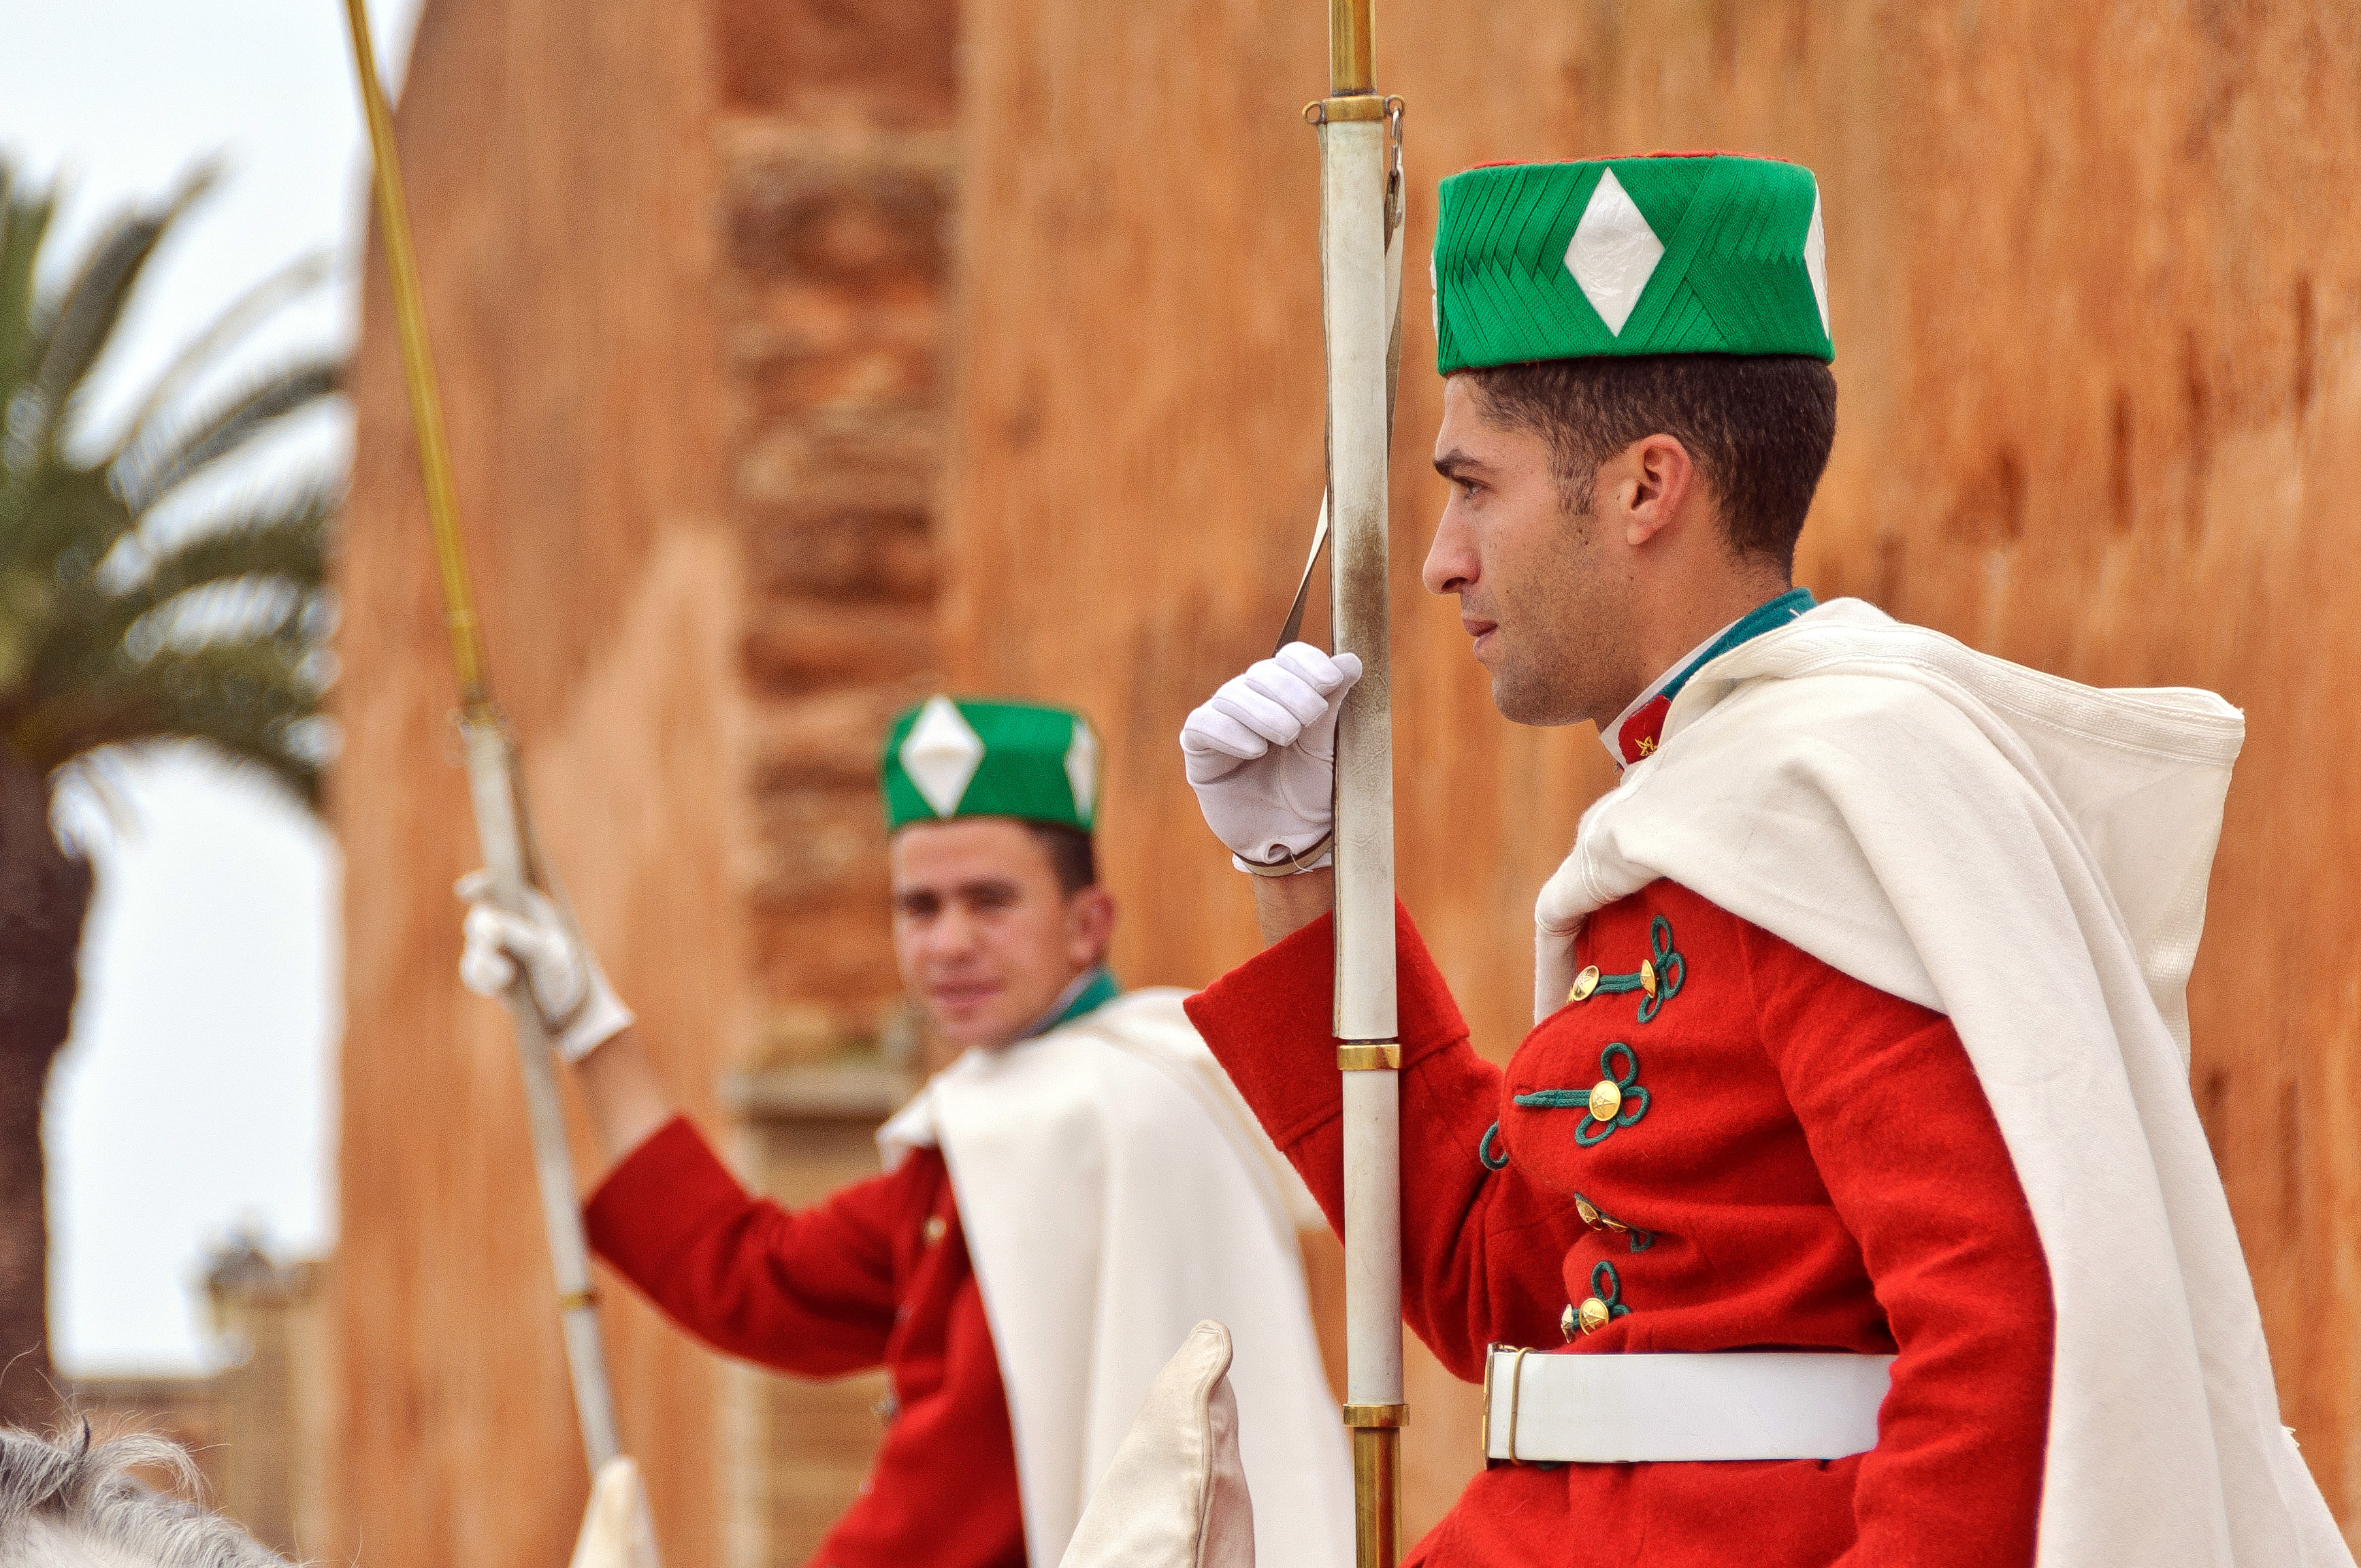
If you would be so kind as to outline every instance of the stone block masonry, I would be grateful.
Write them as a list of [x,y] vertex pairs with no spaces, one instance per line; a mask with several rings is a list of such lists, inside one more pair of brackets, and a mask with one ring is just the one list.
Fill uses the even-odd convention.
[[900,994],[887,938],[885,843],[874,786],[877,747],[893,714],[938,683],[935,525],[945,458],[950,261],[956,170],[952,138],[954,6],[941,3],[800,4],[723,5],[717,15],[723,101],[714,131],[718,181],[716,293],[723,347],[728,499],[745,567],[746,603],[740,661],[748,709],[750,841],[744,871],[755,988],[763,1007],[752,1065],[780,1065],[872,1048]]

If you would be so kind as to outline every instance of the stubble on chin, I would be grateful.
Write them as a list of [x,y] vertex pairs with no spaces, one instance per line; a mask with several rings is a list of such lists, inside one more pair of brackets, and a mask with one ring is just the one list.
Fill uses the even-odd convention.
[[1539,590],[1513,613],[1519,628],[1516,643],[1508,646],[1504,625],[1492,671],[1492,694],[1496,707],[1510,722],[1536,727],[1559,727],[1587,721],[1606,723],[1617,674],[1617,658],[1624,641],[1620,587],[1608,582],[1585,558],[1590,539],[1586,519],[1570,519],[1564,541],[1565,569],[1535,585]]

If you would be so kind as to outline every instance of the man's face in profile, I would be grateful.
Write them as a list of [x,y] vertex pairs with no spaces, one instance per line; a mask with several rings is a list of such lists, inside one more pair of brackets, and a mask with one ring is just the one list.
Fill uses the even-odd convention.
[[1541,436],[1492,417],[1472,377],[1455,374],[1445,384],[1444,418],[1436,438],[1434,465],[1452,486],[1422,576],[1430,593],[1456,595],[1476,660],[1490,674],[1495,706],[1510,721],[1539,726],[1571,724],[1615,711],[1619,685],[1631,684],[1629,557],[1592,512],[1574,513],[1547,442]]

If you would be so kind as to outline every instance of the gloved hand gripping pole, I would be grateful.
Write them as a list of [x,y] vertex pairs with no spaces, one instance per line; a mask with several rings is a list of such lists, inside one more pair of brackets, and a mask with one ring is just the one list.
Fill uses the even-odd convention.
[[1328,514],[1333,531],[1332,616],[1336,649],[1356,653],[1365,672],[1341,709],[1336,748],[1334,1031],[1343,1091],[1347,1389],[1345,1420],[1352,1429],[1357,1568],[1393,1568],[1400,1559],[1399,1442],[1403,1407],[1392,785],[1388,647],[1388,473],[1397,285],[1389,290],[1388,245],[1400,223],[1399,104],[1375,89],[1372,0],[1330,0],[1331,93],[1309,111],[1322,142],[1322,255],[1327,379]]
[[[525,890],[543,882],[517,773],[517,757],[509,725],[494,700],[458,530],[457,510],[391,122],[374,58],[365,0],[345,2],[375,173],[373,183],[414,432],[434,538],[459,696],[458,718],[481,854],[494,884],[494,903],[511,913],[526,915]],[[539,1188],[577,1411],[589,1469],[597,1474],[620,1453],[600,1331],[548,1032],[521,965],[506,999],[512,1017]]]

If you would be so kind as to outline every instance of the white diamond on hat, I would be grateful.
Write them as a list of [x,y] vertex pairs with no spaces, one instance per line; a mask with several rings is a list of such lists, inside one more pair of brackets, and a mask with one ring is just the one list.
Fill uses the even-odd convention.
[[1665,250],[1664,246],[1610,168],[1603,172],[1569,243],[1564,263],[1612,334],[1620,335]]
[[1074,720],[1071,741],[1064,758],[1064,769],[1069,781],[1078,817],[1084,825],[1093,822],[1098,764],[1098,748],[1093,732],[1087,722],[1078,718]]
[[983,758],[985,745],[949,697],[939,695],[928,698],[898,752],[899,761],[924,799],[939,817],[950,817],[958,806]]
[[1815,201],[1803,249],[1804,259],[1825,334],[1832,337],[1828,296],[1826,247],[1820,195],[1815,180]]

